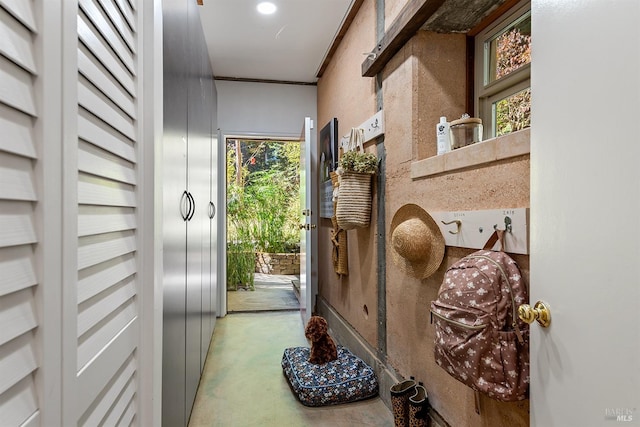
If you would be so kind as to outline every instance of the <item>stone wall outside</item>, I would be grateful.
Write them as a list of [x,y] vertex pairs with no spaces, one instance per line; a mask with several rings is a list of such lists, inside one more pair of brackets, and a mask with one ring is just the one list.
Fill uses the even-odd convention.
[[255,272],[260,273],[278,275],[300,275],[300,253],[270,253],[256,252],[256,267]]

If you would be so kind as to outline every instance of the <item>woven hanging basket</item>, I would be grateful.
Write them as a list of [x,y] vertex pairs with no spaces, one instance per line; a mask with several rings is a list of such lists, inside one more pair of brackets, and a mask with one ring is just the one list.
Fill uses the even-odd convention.
[[337,205],[336,214],[337,222],[339,227],[344,230],[349,230],[357,228],[365,228],[369,226],[370,220],[372,198],[371,193],[371,174],[366,173],[346,172],[342,174],[340,185],[340,191]]

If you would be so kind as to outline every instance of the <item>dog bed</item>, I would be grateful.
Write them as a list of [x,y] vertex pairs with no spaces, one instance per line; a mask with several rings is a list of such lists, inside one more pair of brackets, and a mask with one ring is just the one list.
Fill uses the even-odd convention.
[[294,393],[304,406],[322,406],[346,403],[360,400],[375,396],[378,392],[378,382],[375,373],[367,364],[344,347],[337,345],[338,359],[322,365],[313,364],[309,362],[310,349],[305,347],[294,347],[285,349],[281,364],[285,375]]

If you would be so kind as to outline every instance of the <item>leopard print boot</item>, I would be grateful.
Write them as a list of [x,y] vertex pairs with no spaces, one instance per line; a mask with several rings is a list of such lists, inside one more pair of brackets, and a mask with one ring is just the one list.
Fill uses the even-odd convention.
[[421,382],[415,387],[415,392],[409,399],[409,427],[427,427],[427,414],[429,405],[428,402],[428,396],[426,390]]
[[414,394],[416,385],[415,381],[412,376],[410,380],[405,380],[390,387],[391,401],[393,410],[395,427],[409,427],[409,397]]

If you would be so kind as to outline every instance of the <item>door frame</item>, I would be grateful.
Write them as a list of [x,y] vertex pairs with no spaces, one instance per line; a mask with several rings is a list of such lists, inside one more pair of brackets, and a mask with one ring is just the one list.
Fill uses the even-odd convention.
[[218,288],[217,309],[218,317],[224,317],[228,314],[227,305],[227,291],[226,287],[227,275],[227,251],[226,247],[227,225],[227,193],[226,170],[226,148],[227,140],[232,139],[267,140],[298,142],[300,141],[300,135],[293,133],[266,133],[233,131],[226,131],[218,129],[218,162],[217,175],[219,188],[217,204],[218,208],[216,212],[219,242],[218,249],[223,245],[222,250],[217,251],[218,270],[217,271]]

